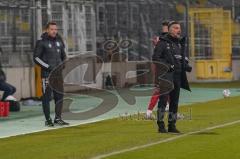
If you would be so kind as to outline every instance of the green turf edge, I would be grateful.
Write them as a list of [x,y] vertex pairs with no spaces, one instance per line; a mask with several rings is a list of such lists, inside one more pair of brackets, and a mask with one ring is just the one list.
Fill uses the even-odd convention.
[[[20,136],[12,137],[4,139],[0,139],[0,150],[1,158],[8,159],[23,159],[27,158],[38,159],[46,158],[57,159],[77,159],[94,157],[94,156],[132,147],[162,140],[174,136],[171,134],[157,134],[157,124],[153,121],[138,120],[137,118],[127,119],[118,118],[116,119],[107,120],[95,123],[60,129]],[[229,98],[202,103],[194,104],[193,105],[180,107],[180,112],[187,114],[191,111],[191,119],[181,120],[177,123],[178,128],[184,133],[201,129],[228,122],[234,121],[240,119],[240,97],[232,97]]]
[[208,82],[194,83],[195,82],[191,83],[190,84],[191,87],[202,88],[240,88],[240,81],[231,81],[229,82]]

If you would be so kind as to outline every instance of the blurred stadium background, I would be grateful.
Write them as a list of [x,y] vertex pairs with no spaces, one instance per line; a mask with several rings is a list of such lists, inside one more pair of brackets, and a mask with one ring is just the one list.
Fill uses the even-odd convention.
[[[69,0],[0,0],[0,46],[2,50],[0,58],[3,68],[7,75],[8,82],[16,86],[17,90],[16,97],[18,98],[41,97],[41,89],[39,68],[35,66],[32,60],[33,51],[36,40],[39,39],[45,24],[51,20],[56,21],[59,27],[59,31],[63,38],[66,44],[66,52],[70,58],[83,54],[94,55],[90,59],[92,71],[85,73],[86,66],[79,67],[69,74],[65,80],[69,90],[71,90],[70,84],[74,84],[78,85],[87,84],[92,85],[97,88],[104,88],[104,80],[111,70],[110,59],[113,51],[104,49],[104,45],[107,40],[112,40],[119,44],[123,41],[129,40],[131,43],[130,47],[122,47],[118,45],[116,50],[121,53],[125,54],[127,58],[119,57],[114,60],[116,66],[118,66],[112,77],[114,85],[121,88],[129,84],[145,84],[148,77],[139,77],[139,79],[129,81],[125,79],[126,61],[142,61],[132,67],[137,69],[141,69],[145,67],[145,61],[150,60],[153,50],[151,39],[160,32],[162,22],[166,20],[179,20],[182,24],[183,30],[183,34],[189,36],[187,52],[191,60],[193,71],[189,76],[190,82],[229,81],[235,81],[240,79],[240,1],[236,0],[167,0]],[[100,62],[95,59],[94,54],[101,57],[105,63],[103,68],[96,78],[96,67],[98,67]],[[82,80],[84,74],[93,80],[87,81]]]

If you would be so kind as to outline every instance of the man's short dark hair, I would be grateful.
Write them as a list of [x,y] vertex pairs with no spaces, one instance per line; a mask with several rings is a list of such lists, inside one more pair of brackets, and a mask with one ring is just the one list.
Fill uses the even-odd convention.
[[47,23],[45,28],[47,29],[52,25],[57,25],[57,23],[52,21]]
[[169,22],[167,21],[163,21],[162,24],[162,26],[168,26]]
[[168,30],[172,25],[176,24],[180,24],[179,25],[181,24],[177,21],[170,21],[168,24]]

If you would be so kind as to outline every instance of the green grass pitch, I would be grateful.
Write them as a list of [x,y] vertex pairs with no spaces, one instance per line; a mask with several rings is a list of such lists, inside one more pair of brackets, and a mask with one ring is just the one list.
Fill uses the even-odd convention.
[[[20,136],[7,138],[0,140],[0,150],[1,158],[6,159],[23,159],[27,158],[38,159],[46,158],[57,159],[73,159],[90,158],[101,154],[110,153],[118,150],[130,148],[134,146],[142,145],[166,139],[176,135],[170,134],[157,134],[157,127],[154,121],[137,120],[137,118],[125,119],[118,118],[100,122],[84,125],[43,132]],[[194,155],[190,158],[199,158],[198,152],[202,157],[211,156],[212,151],[222,157],[227,153],[231,153],[228,147],[232,144],[238,148],[240,145],[237,140],[235,131],[238,132],[239,126],[238,125],[227,128],[221,129],[205,134],[194,135],[164,144],[157,145],[152,147],[127,154],[123,154],[124,158],[131,158],[140,155],[144,158],[150,155],[167,155],[171,150],[176,149],[177,152],[172,154],[172,158],[177,158],[180,152],[183,153],[179,158],[184,158],[184,155]],[[238,120],[240,119],[240,97],[233,97],[209,102],[196,104],[189,106],[184,106],[180,108],[180,112],[188,112],[190,107],[192,111],[192,119],[180,120],[177,124],[178,128],[184,133],[202,129],[216,125]],[[114,157],[122,158],[117,156]],[[230,150],[235,151],[235,149]]]
[[[36,133],[8,138],[0,139],[0,159],[24,159],[28,158],[35,159],[42,159],[46,158],[55,159],[80,159],[91,158],[96,156],[134,147],[152,143],[174,137],[174,134],[161,134],[157,133],[157,126],[155,121],[141,120],[136,116],[129,118],[119,118],[83,125]],[[183,159],[187,158],[196,159],[204,158],[239,159],[240,155],[239,149],[240,145],[239,138],[240,124],[229,126],[191,135],[164,143],[133,151],[111,156],[106,158],[132,159],[135,158],[143,158]],[[240,96],[212,101],[185,106],[181,106],[179,111],[189,117],[177,122],[177,127],[185,134],[189,132],[201,130],[210,127],[234,121],[240,120]]]

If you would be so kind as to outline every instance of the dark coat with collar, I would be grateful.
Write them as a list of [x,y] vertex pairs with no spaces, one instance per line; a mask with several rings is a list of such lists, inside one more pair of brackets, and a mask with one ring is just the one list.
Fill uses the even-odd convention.
[[33,59],[35,63],[39,65],[41,68],[41,74],[42,78],[46,78],[48,77],[50,72],[56,67],[60,65],[66,58],[66,54],[64,50],[65,48],[65,46],[61,37],[57,34],[56,38],[50,38],[47,33],[43,33],[41,37],[41,40],[38,40],[35,47]]
[[[173,82],[174,78],[174,74],[178,74],[177,73],[181,74],[181,88],[191,91],[187,78],[186,71],[188,70],[186,69],[189,65],[186,61],[185,52],[184,54],[185,45],[185,41],[183,41],[176,39],[172,38],[168,33],[167,35],[160,37],[160,41],[159,42],[156,46],[154,50],[154,55],[153,53],[152,60],[154,62],[158,62],[165,65],[168,69],[167,73],[164,75],[157,74],[159,75],[157,75],[159,78]],[[164,65],[158,65],[161,67]],[[160,68],[156,67],[158,68],[156,69],[162,69]]]

